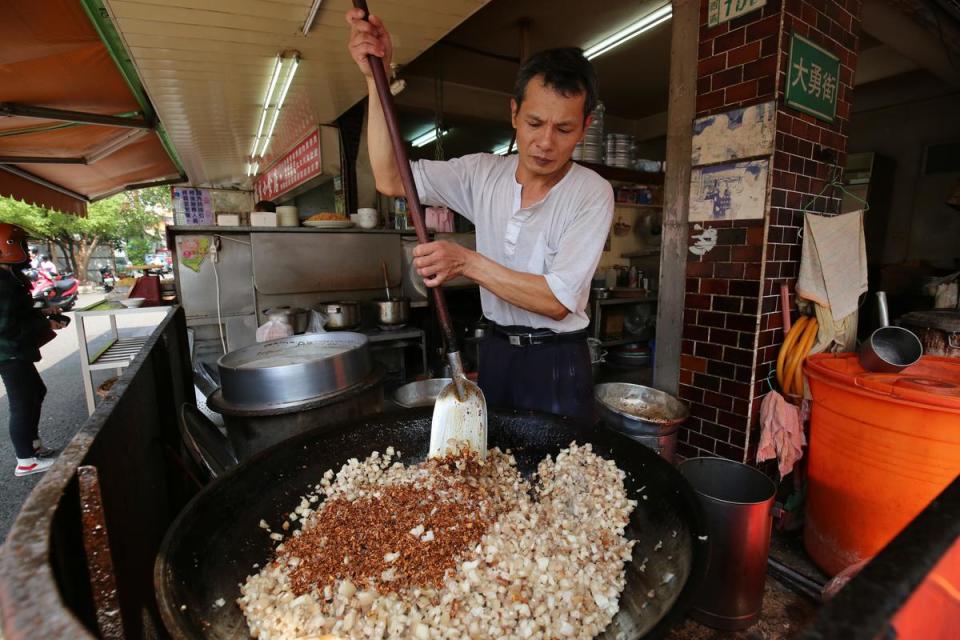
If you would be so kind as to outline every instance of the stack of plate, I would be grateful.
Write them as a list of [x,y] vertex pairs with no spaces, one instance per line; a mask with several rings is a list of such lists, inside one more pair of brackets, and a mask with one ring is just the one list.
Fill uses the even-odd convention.
[[635,153],[635,144],[633,136],[625,134],[608,134],[606,140],[606,165],[611,166],[625,168],[633,168]]
[[603,160],[604,142],[604,114],[605,110],[603,104],[599,103],[593,113],[593,119],[584,136],[584,138],[575,148],[573,154],[573,159],[596,164],[602,164]]

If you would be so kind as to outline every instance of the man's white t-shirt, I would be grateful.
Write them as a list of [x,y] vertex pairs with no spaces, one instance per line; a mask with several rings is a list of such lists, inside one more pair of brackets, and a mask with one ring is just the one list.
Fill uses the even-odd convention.
[[548,285],[555,296],[571,312],[560,322],[507,303],[481,286],[481,301],[485,317],[501,325],[516,325],[566,332],[584,329],[590,322],[585,312],[592,278],[610,228],[614,205],[613,191],[610,183],[593,171],[575,164],[540,202],[521,209],[522,186],[516,181],[518,155],[474,154],[446,161],[417,161],[411,163],[421,202],[431,205],[445,205],[468,218],[476,227],[476,245],[479,253],[512,270],[545,276]]

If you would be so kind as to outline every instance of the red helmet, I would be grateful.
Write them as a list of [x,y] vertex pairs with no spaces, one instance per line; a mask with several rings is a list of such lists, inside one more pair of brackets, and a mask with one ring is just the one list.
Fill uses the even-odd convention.
[[27,234],[21,227],[7,223],[0,223],[0,263],[7,264],[21,264],[29,261],[27,241]]

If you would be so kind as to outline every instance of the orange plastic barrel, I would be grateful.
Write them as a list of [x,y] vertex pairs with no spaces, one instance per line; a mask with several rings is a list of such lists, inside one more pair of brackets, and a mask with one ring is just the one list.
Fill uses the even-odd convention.
[[808,499],[803,543],[814,562],[831,575],[878,552],[960,473],[960,359],[925,356],[920,362],[896,374],[869,373],[861,368],[855,354],[821,354],[809,357],[804,366],[813,399],[811,419],[808,470]]

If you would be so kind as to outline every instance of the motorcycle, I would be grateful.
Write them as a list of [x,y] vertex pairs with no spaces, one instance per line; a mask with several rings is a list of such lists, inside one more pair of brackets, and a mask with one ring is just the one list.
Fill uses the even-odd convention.
[[109,267],[102,267],[98,269],[101,279],[101,284],[105,292],[109,293],[113,290],[116,284],[116,278]]
[[32,285],[31,294],[36,306],[45,309],[57,307],[64,311],[68,311],[75,306],[78,295],[79,282],[75,279],[68,277],[52,277],[42,270],[28,268],[25,272]]

